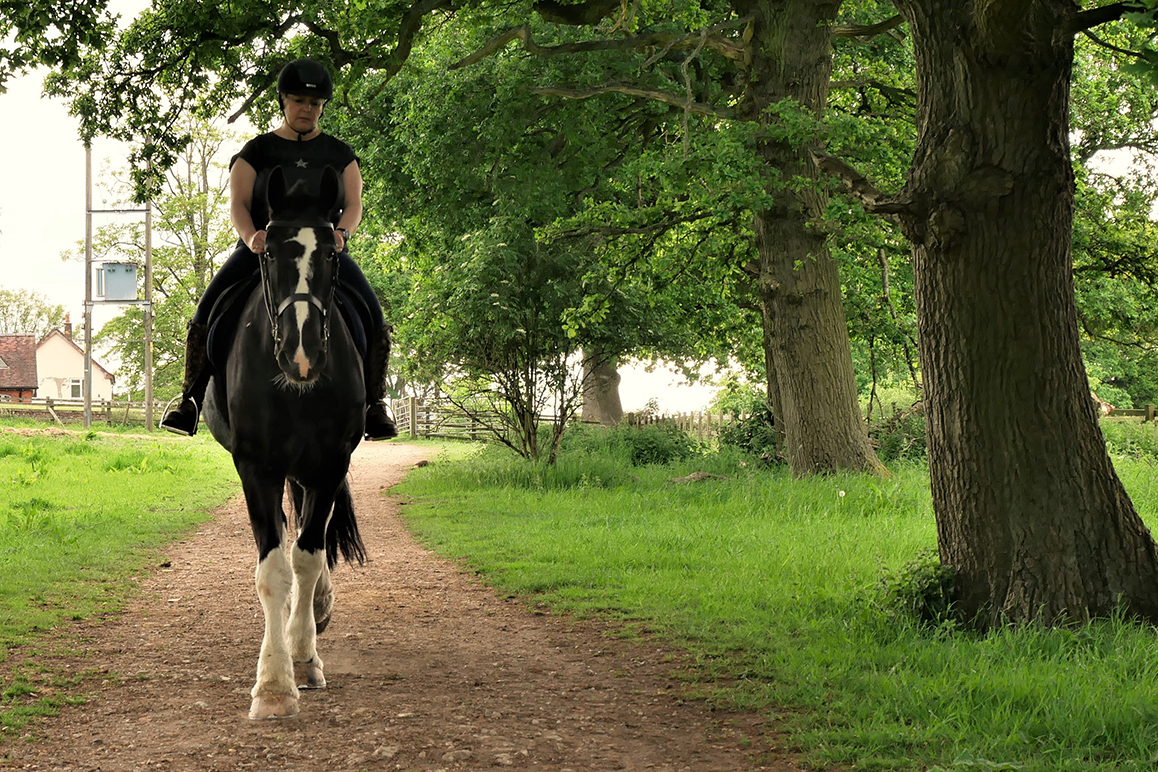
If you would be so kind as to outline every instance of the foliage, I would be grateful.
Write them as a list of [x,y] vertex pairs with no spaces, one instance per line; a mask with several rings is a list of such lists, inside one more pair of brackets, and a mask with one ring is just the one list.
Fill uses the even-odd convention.
[[888,613],[914,620],[921,625],[937,627],[953,623],[954,573],[951,568],[941,564],[938,556],[934,550],[923,550],[918,556],[895,571],[886,571],[881,579],[877,601]]
[[[238,136],[209,122],[190,122],[185,127],[192,141],[180,155],[178,164],[164,172],[161,191],[151,203],[155,210],[152,226],[154,391],[158,394],[178,392],[182,383],[186,325],[214,272],[230,251],[236,237],[229,219],[227,168],[221,151],[238,143]],[[102,327],[93,341],[108,348],[121,363],[118,374],[131,395],[141,396],[144,382],[144,308],[132,305]],[[146,247],[143,218],[101,226],[94,234],[94,260],[113,258],[144,264]],[[131,195],[130,183],[126,175],[101,175],[113,183],[105,195],[123,205]],[[140,271],[137,278],[144,284],[144,272]]]
[[22,290],[7,290],[0,287],[0,334],[18,335],[31,335],[38,341],[50,332],[63,326],[67,314],[64,306],[51,304],[47,298],[38,293]]
[[15,76],[41,65],[70,67],[78,64],[81,58],[89,52],[101,49],[113,34],[115,23],[106,0],[94,0],[90,2],[64,3],[53,0],[23,0],[19,2],[6,2],[0,9],[0,90],[1,94],[6,88],[6,83]]
[[865,411],[870,439],[875,443],[882,461],[918,461],[924,459],[927,445],[924,405],[909,383],[895,386],[881,386],[867,396]]
[[1100,426],[1109,451],[1113,456],[1158,464],[1158,426],[1153,423],[1144,423],[1136,418],[1105,418],[1100,421]]
[[685,460],[695,455],[698,449],[696,441],[684,431],[676,427],[659,424],[637,427],[624,426],[614,430],[620,432],[624,443],[628,447],[630,463],[634,466],[642,466],[652,464],[669,464]]
[[1154,171],[1158,166],[1158,98],[1153,89],[1122,65],[1131,58],[1120,52],[1144,48],[1148,34],[1127,23],[1100,29],[1096,38],[1080,38],[1076,50],[1072,106],[1073,151],[1077,181],[1073,252],[1076,301],[1083,334],[1082,346],[1092,389],[1102,399],[1122,408],[1158,401],[1158,316],[1158,267],[1153,246],[1158,236],[1151,214],[1158,200]]
[[744,453],[757,458],[767,464],[782,463],[784,459],[780,449],[781,438],[776,431],[773,414],[764,400],[752,404],[746,414],[727,424],[721,430],[719,440],[721,446],[737,448]]

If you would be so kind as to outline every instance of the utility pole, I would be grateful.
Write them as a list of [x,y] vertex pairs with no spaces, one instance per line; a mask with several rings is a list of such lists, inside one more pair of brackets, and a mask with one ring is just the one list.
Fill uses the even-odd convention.
[[84,353],[85,358],[83,391],[84,405],[84,425],[87,430],[92,424],[91,404],[92,400],[92,309],[93,300],[92,283],[92,213],[92,174],[91,141],[86,141],[85,146],[86,155],[85,176],[85,288],[84,311],[85,342]]
[[[92,422],[91,406],[92,398],[92,310],[95,303],[107,303],[144,306],[144,390],[146,428],[151,431],[154,427],[153,420],[153,346],[152,269],[152,204],[148,201],[143,209],[93,209],[91,142],[86,142],[85,197],[85,299],[84,304],[85,356],[83,392],[84,400],[84,426],[90,429]],[[93,246],[92,215],[97,214],[145,214],[145,300],[116,299],[99,301],[93,300]]]

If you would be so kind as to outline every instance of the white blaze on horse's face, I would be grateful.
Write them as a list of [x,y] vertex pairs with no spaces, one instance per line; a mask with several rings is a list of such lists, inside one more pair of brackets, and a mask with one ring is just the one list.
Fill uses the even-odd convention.
[[[292,240],[303,246],[303,254],[295,261],[298,272],[298,279],[295,293],[306,295],[310,293],[309,283],[313,273],[312,257],[318,246],[316,234],[313,228],[301,228]],[[299,370],[300,377],[306,381],[310,376],[311,361],[304,348],[304,328],[309,316],[310,302],[303,300],[293,302],[293,307],[298,334],[298,346],[293,359]]]

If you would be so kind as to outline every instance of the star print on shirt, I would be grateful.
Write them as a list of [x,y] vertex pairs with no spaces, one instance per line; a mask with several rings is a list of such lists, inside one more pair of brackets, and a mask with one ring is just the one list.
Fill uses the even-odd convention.
[[304,159],[300,159],[295,162],[296,168],[307,168],[308,164]]

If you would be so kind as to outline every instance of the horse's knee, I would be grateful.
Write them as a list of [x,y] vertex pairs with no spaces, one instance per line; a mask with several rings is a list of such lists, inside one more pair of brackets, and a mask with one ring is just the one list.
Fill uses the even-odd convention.
[[264,607],[284,601],[289,595],[292,589],[293,575],[289,562],[284,551],[279,548],[271,551],[259,561],[255,573],[255,585],[260,599]]

